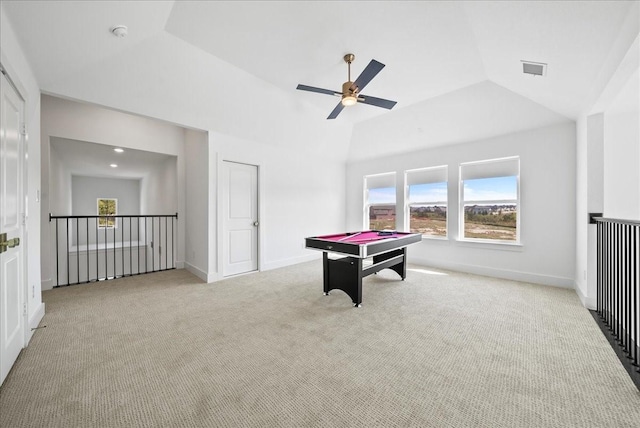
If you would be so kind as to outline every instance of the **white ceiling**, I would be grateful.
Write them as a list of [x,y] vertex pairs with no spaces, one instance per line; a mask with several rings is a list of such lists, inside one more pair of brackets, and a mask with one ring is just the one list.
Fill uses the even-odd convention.
[[[268,2],[218,1],[152,1],[130,2],[106,1],[2,1],[3,5],[43,91],[69,97],[74,92],[93,96],[104,75],[89,88],[76,83],[78,75],[97,72],[126,57],[127,61],[114,84],[123,83],[129,75],[134,87],[144,88],[144,78],[136,70],[156,69],[165,82],[189,82],[195,78],[216,80],[216,69],[192,71],[187,64],[168,64],[164,53],[176,51],[176,41],[190,45],[204,60],[197,64],[212,64],[206,57],[227,63],[265,82],[309,108],[300,109],[324,119],[339,101],[336,97],[294,90],[298,83],[335,90],[348,78],[343,55],[350,52],[356,55],[351,77],[356,77],[373,58],[387,65],[363,91],[369,95],[399,101],[393,111],[360,104],[345,110],[336,120],[362,127],[374,123],[407,121],[401,115],[420,119],[409,128],[422,128],[422,124],[437,123],[441,126],[433,135],[437,143],[458,142],[461,135],[514,132],[513,116],[494,117],[489,131],[484,123],[461,121],[450,104],[452,99],[464,104],[465,90],[473,104],[488,111],[508,111],[505,100],[518,98],[517,104],[529,113],[528,120],[517,121],[522,129],[560,120],[575,119],[589,107],[589,94],[631,8],[634,1],[470,1],[407,2],[397,1],[298,1]],[[539,78],[522,74],[521,59],[548,63],[547,76]],[[135,92],[136,101],[153,112],[154,95],[141,89]],[[120,43],[108,31],[116,23],[129,26],[129,36]],[[478,84],[484,84],[481,101],[477,99]],[[411,149],[416,144],[409,142],[394,149]],[[206,80],[198,80],[196,88],[208,88]]]
[[[51,154],[64,165],[64,170],[73,175],[82,176],[133,179],[142,179],[159,167],[163,167],[169,159],[177,159],[173,156],[126,148],[121,154],[114,151],[114,146],[55,137],[50,137]],[[117,165],[117,169],[110,167],[112,163]]]

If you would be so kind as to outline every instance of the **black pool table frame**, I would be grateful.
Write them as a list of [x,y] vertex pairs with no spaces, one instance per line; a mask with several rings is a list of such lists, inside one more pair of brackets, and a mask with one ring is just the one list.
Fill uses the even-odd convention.
[[[327,240],[320,237],[306,238],[306,248],[323,250],[323,274],[324,294],[329,295],[331,290],[339,289],[345,292],[352,300],[355,307],[360,307],[362,302],[362,282],[363,278],[387,268],[396,272],[404,280],[406,276],[406,246],[423,240],[421,234],[414,234],[406,233],[401,236],[363,244]],[[337,259],[329,258],[329,252],[347,255]],[[373,264],[365,266],[363,261],[371,256]]]

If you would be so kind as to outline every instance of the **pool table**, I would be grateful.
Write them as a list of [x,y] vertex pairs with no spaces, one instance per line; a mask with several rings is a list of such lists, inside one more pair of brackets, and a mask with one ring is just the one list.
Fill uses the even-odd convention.
[[[329,295],[330,291],[334,289],[340,289],[350,296],[355,307],[360,307],[362,302],[362,279],[367,276],[386,268],[392,269],[400,275],[403,281],[406,276],[406,250],[407,246],[422,240],[422,234],[391,231],[381,231],[369,230],[364,231],[344,233],[306,238],[305,243],[305,248],[323,251],[323,278],[325,295]],[[328,257],[329,252],[345,256],[334,260]],[[372,257],[372,264],[366,266],[362,261]]]

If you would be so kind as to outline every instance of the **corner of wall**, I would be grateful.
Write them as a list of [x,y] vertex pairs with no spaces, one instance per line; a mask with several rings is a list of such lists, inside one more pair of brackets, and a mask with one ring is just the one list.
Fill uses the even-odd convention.
[[597,303],[595,298],[585,296],[580,288],[576,282],[574,289],[584,307],[590,310],[595,310],[597,307]]

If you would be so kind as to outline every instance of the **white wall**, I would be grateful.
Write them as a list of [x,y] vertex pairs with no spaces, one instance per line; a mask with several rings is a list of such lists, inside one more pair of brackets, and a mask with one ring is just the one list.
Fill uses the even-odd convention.
[[[50,137],[56,137],[142,150],[176,156],[172,164],[171,158],[165,165],[158,165],[157,171],[153,172],[154,183],[144,182],[141,189],[142,209],[169,209],[169,213],[179,212],[178,225],[178,238],[176,254],[179,268],[181,267],[184,253],[184,215],[185,205],[184,190],[185,183],[184,142],[184,128],[160,121],[123,113],[91,105],[49,96],[43,94],[42,99],[41,146],[42,156],[42,225],[41,246],[50,253],[43,254],[41,261],[42,288],[47,289],[53,287],[53,253],[51,247],[51,226],[47,217],[50,212],[56,215],[71,215],[71,175],[51,153]],[[161,188],[147,189],[157,183]],[[150,214],[167,214],[154,212]]]
[[209,221],[208,216],[209,204],[215,202],[215,192],[210,198],[209,189],[216,187],[210,182],[208,168],[209,160],[208,137],[207,133],[185,130],[185,162],[187,166],[185,177],[185,195],[187,208],[185,223],[185,267],[205,281],[212,280],[209,276],[209,248],[208,243],[211,238],[215,243],[215,235],[209,239]]
[[603,159],[604,141],[604,115],[600,113],[579,119],[576,124],[576,149],[577,153],[576,164],[577,181],[576,187],[576,257],[575,288],[584,305],[589,308],[595,308],[596,282],[596,226],[588,221],[588,213],[603,213],[604,195],[603,183],[604,169]]
[[604,161],[604,213],[606,217],[640,221],[640,67],[630,77],[610,106],[604,113],[605,126],[604,136],[605,140]]
[[142,178],[140,188],[140,214],[146,215],[163,214],[172,214],[178,212],[177,165],[177,157],[172,157],[162,162],[157,164]]
[[71,179],[72,184],[72,215],[97,215],[97,198],[112,198],[117,199],[117,211],[118,215],[136,215],[140,213],[140,180],[136,179],[129,179],[98,177],[74,176]]
[[[363,175],[396,171],[399,196],[403,190],[404,171],[421,167],[449,165],[449,200],[448,221],[449,239],[445,241],[428,239],[409,248],[409,261],[427,265],[558,286],[573,287],[575,263],[575,123],[569,122],[564,124],[511,134],[489,139],[348,164],[347,173],[347,230],[360,230],[363,226]],[[521,196],[521,247],[463,242],[457,241],[458,207],[458,172],[460,163],[519,155],[521,164],[520,182]]]
[[11,79],[18,87],[21,94],[25,99],[25,119],[27,135],[26,143],[27,165],[27,196],[26,213],[27,219],[26,254],[27,273],[26,284],[29,289],[25,291],[28,314],[28,323],[25,341],[29,341],[33,333],[32,328],[36,327],[44,315],[44,305],[41,300],[40,269],[40,164],[41,160],[40,141],[40,89],[27,60],[18,42],[13,28],[7,19],[3,3],[0,3],[0,61]]

